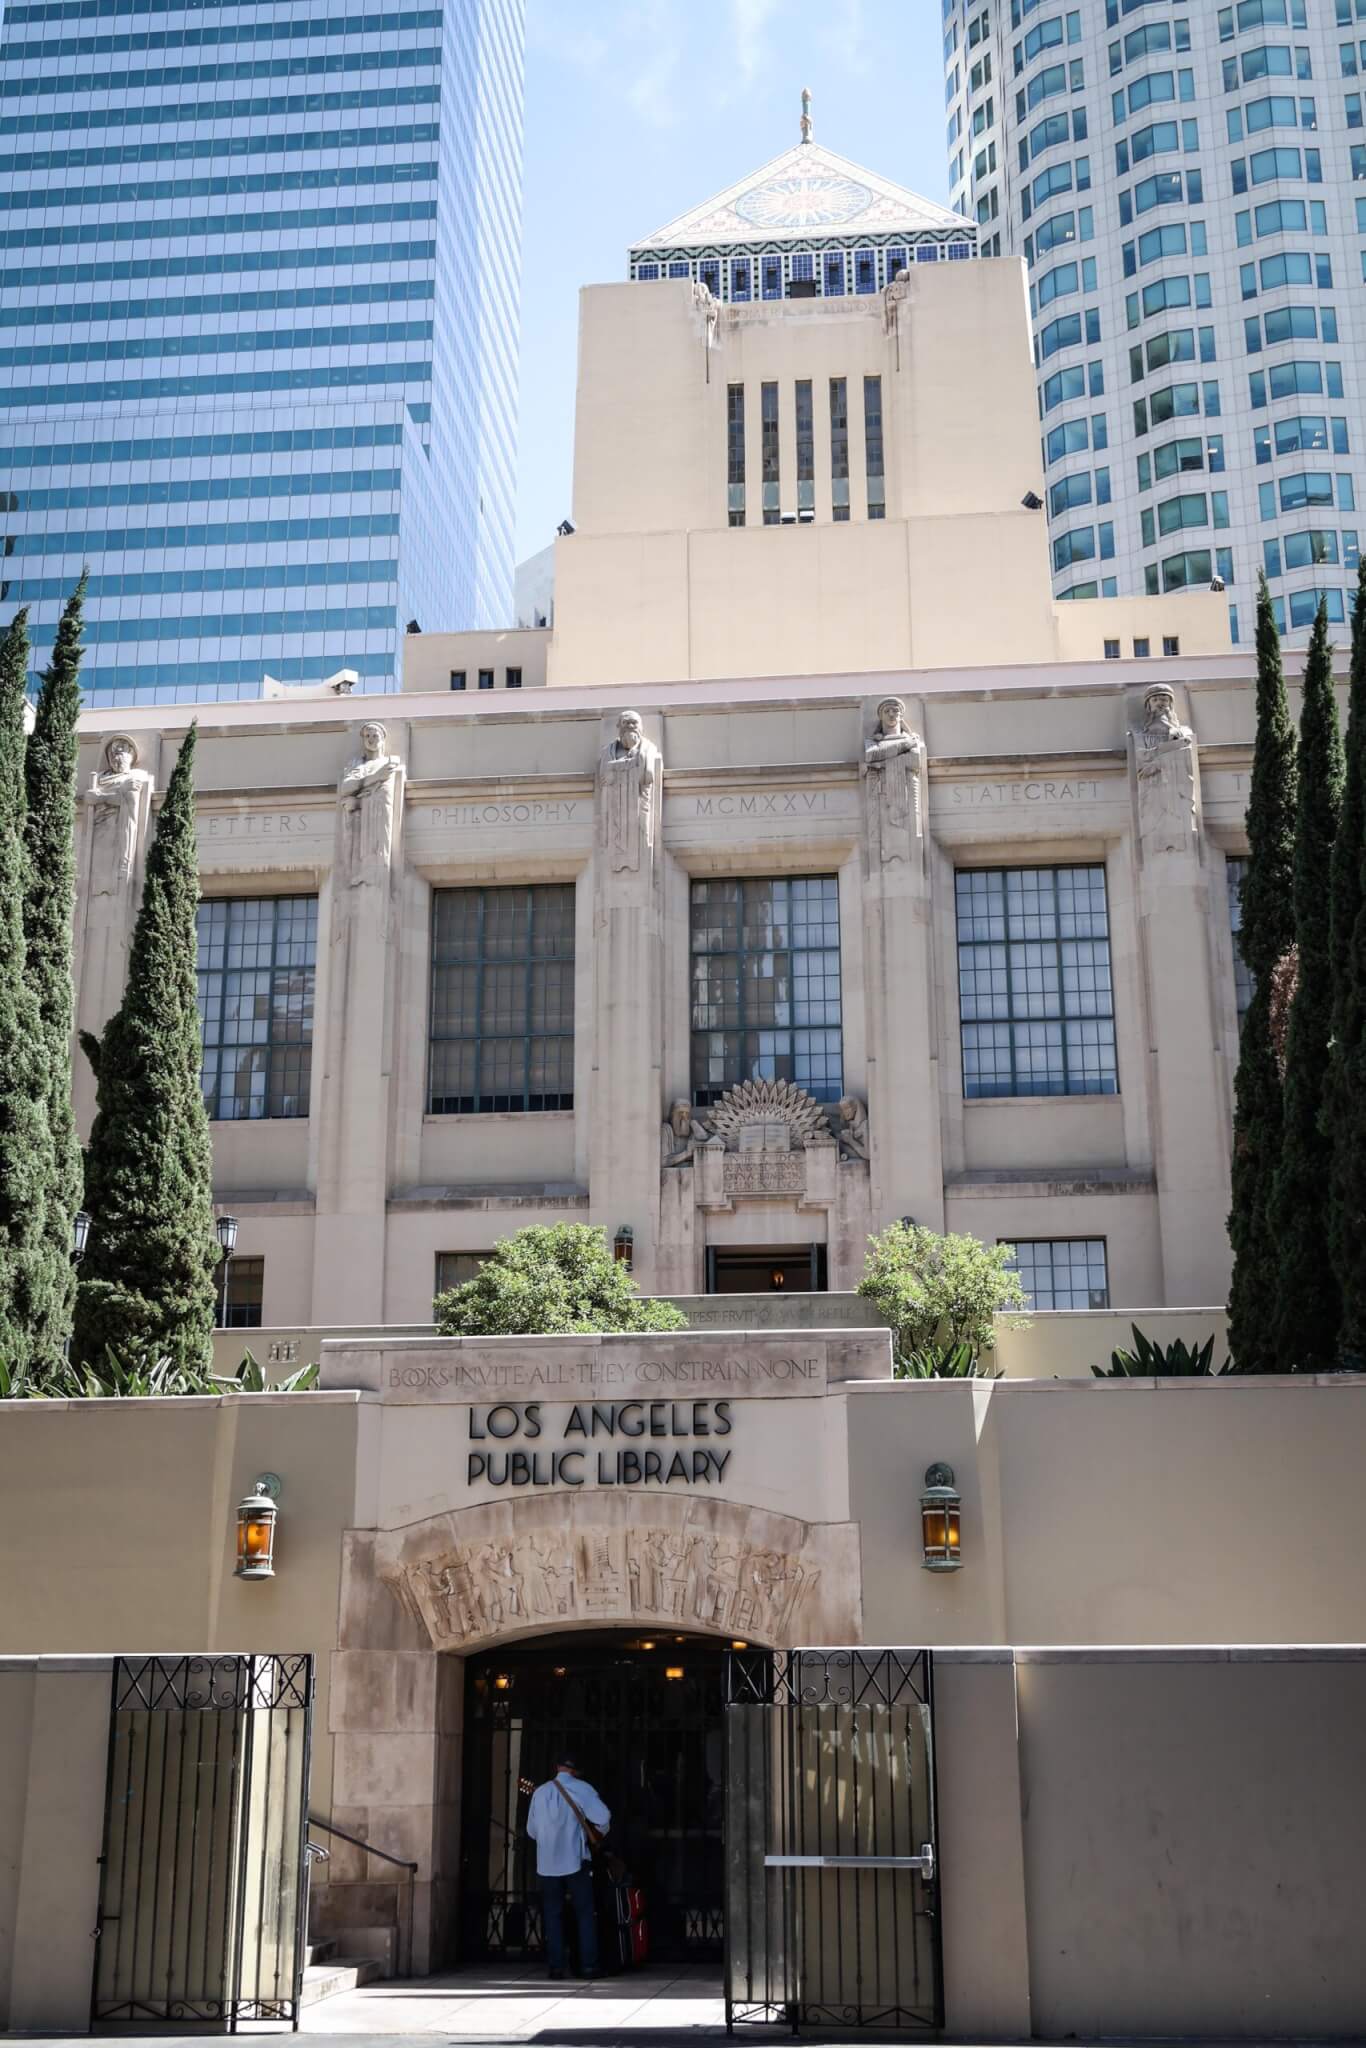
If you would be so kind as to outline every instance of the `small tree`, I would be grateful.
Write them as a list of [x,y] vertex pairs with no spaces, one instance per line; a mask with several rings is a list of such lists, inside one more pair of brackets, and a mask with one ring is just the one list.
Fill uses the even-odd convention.
[[1331,1263],[1324,1256],[1329,1240],[1329,1188],[1333,1147],[1320,1122],[1329,1060],[1333,1006],[1330,889],[1333,850],[1342,798],[1344,769],[1325,604],[1319,604],[1305,665],[1298,754],[1299,780],[1293,868],[1297,975],[1285,1043],[1282,1145],[1270,1198],[1269,1218],[1279,1260],[1274,1338],[1282,1370],[1327,1371],[1336,1364],[1341,1304]]
[[97,1366],[108,1350],[121,1360],[165,1356],[184,1369],[211,1364],[218,1249],[214,1227],[210,1133],[201,1090],[201,1046],[196,983],[197,856],[194,826],[195,730],[191,726],[170,779],[147,860],[143,897],[133,936],[124,1000],[99,1041],[84,1033],[81,1041],[97,1075],[97,1109],[86,1158],[86,1196],[93,1223],[78,1288],[74,1349],[79,1363]]
[[961,1345],[970,1348],[974,1363],[995,1345],[994,1314],[1026,1307],[1027,1298],[1013,1266],[1014,1248],[1009,1245],[988,1246],[968,1234],[941,1235],[915,1224],[895,1223],[870,1239],[865,1271],[856,1292],[874,1302],[892,1328],[894,1350],[900,1360],[932,1351],[945,1356]]
[[0,1355],[13,1371],[33,1368],[36,1336],[50,1317],[52,1288],[45,1243],[45,1209],[51,1157],[46,1111],[44,1042],[38,1004],[26,970],[23,915],[28,866],[24,834],[24,719],[29,653],[26,610],[18,611],[0,641]]
[[1340,1360],[1358,1370],[1366,1363],[1366,561],[1360,564],[1353,626],[1343,802],[1333,852],[1331,895],[1333,1041],[1323,1123],[1332,1143],[1329,1245],[1341,1302]]
[[1236,1076],[1231,1209],[1228,1226],[1234,1261],[1229,1303],[1229,1341],[1236,1368],[1242,1373],[1279,1370],[1279,1355],[1275,1338],[1278,1258],[1269,1212],[1273,1185],[1281,1153],[1283,1113],[1281,1080],[1271,1033],[1275,971],[1294,944],[1294,846],[1297,793],[1296,739],[1288,711],[1279,639],[1265,576],[1258,581],[1256,731],[1246,824],[1250,854],[1242,892],[1241,948],[1253,978],[1253,995],[1243,1022]]
[[87,579],[84,571],[58,625],[51,658],[43,676],[25,756],[27,883],[24,917],[28,974],[40,1014],[45,1068],[45,1106],[50,1142],[44,1212],[47,1277],[44,1312],[35,1331],[34,1365],[55,1372],[61,1365],[72,1325],[76,1281],[71,1256],[72,1219],[82,1202],[83,1167],[71,1102],[72,926],[75,889],[74,833],[82,611]]
[[670,1302],[642,1297],[625,1265],[613,1259],[603,1229],[581,1225],[560,1224],[522,1229],[500,1242],[478,1275],[439,1296],[435,1304],[437,1327],[442,1335],[481,1336],[668,1332],[688,1327],[685,1314]]

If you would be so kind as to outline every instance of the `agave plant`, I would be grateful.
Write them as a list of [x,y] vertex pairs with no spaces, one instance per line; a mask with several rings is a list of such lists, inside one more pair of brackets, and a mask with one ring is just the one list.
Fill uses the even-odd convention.
[[1213,1332],[1202,1346],[1191,1347],[1179,1338],[1166,1345],[1156,1344],[1142,1333],[1136,1325],[1131,1325],[1134,1342],[1134,1350],[1117,1349],[1113,1351],[1110,1367],[1092,1366],[1093,1375],[1099,1379],[1136,1377],[1181,1378],[1219,1376],[1231,1370],[1229,1359],[1216,1369],[1212,1363],[1215,1341]]
[[956,1379],[976,1377],[994,1379],[1001,1376],[1000,1370],[982,1363],[970,1342],[962,1341],[948,1346],[932,1346],[897,1355],[894,1360],[893,1376],[902,1379]]
[[264,1392],[289,1393],[308,1390],[316,1385],[321,1367],[316,1361],[297,1368],[293,1373],[278,1381],[271,1381],[262,1365],[248,1349],[244,1355],[235,1373],[227,1376],[213,1375],[214,1386],[228,1392]]

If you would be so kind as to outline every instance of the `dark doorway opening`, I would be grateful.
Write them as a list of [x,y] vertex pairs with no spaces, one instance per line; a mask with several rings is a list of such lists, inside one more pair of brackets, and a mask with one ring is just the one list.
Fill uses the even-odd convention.
[[756,1293],[789,1291],[806,1292],[827,1291],[827,1245],[813,1243],[797,1245],[731,1248],[712,1246],[707,1248],[707,1292],[714,1294]]
[[[603,1632],[540,1639],[467,1660],[466,1674],[460,1950],[463,1961],[541,1955],[543,1932],[533,1846],[524,1832],[530,1796],[567,1749],[613,1813],[610,1841],[645,1894],[652,1963],[716,1962],[722,1954],[724,1915],[722,1842],[724,1642],[694,1635]],[[614,1957],[614,1902],[599,1882],[598,1921],[604,1960]]]

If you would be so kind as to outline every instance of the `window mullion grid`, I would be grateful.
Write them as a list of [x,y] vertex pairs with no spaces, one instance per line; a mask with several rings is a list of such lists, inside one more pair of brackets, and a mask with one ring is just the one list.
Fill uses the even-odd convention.
[[1059,878],[1061,870],[1054,868],[1049,871],[1053,914],[1055,962],[1058,993],[1058,1015],[1060,1027],[1060,1045],[1064,1094],[1070,1094],[1070,1069],[1063,970]]
[[475,1058],[473,1074],[473,1106],[476,1112],[482,1107],[484,1054],[484,1001],[487,892],[481,889],[479,893],[476,927],[476,965],[474,1014]]
[[274,1072],[275,1066],[276,981],[281,907],[284,899],[273,899],[271,903],[271,932],[270,939],[266,1022],[264,1112],[267,1117],[272,1114]]
[[1012,1098],[1020,1093],[1016,1049],[1015,1026],[1016,1018],[1013,968],[1013,942],[1007,870],[1000,872],[1007,1010],[1011,1089]]
[[524,1055],[522,1105],[523,1111],[529,1111],[532,1067],[533,998],[534,951],[533,946],[534,894],[532,887],[528,886],[525,893],[524,945],[525,949],[523,1039]]

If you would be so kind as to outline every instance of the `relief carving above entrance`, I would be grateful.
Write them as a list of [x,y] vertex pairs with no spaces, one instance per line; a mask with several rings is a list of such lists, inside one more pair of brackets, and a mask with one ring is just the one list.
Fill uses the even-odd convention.
[[[396,1532],[353,1532],[348,1539],[343,1631],[349,1648],[384,1639],[391,1632],[394,1600],[436,1649],[466,1650],[511,1637],[574,1626],[636,1625],[701,1630],[775,1646],[814,1641],[862,1639],[858,1533],[852,1524],[812,1524],[718,1499],[626,1501],[595,1493],[586,1498],[560,1496],[466,1508]],[[369,1612],[374,1600],[383,1601],[388,1615]]]

